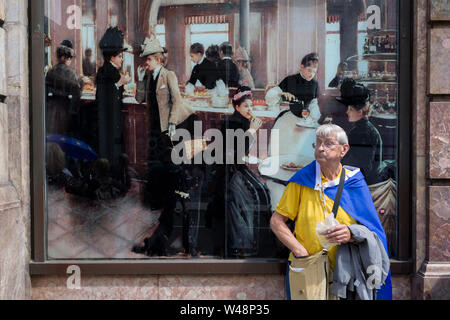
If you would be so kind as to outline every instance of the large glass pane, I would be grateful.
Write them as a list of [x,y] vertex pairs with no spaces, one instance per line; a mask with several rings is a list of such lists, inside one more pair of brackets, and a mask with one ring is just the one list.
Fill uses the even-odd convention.
[[[397,188],[397,1],[280,1],[270,0],[252,2],[248,21],[240,18],[240,6],[227,3],[207,4],[203,1],[175,6],[162,5],[151,13],[152,1],[100,0],[46,0],[45,28],[46,32],[46,145],[47,245],[48,259],[146,259],[163,257],[182,258],[286,258],[289,253],[270,229],[270,219],[291,176],[314,160],[315,129],[321,124],[329,122],[342,126],[349,137],[351,150],[342,163],[360,168],[369,186],[380,219],[386,231],[391,256],[395,257],[397,250]],[[336,101],[344,78],[352,78],[370,91],[370,100],[358,117],[350,116],[349,107]],[[317,72],[310,81],[301,67],[303,57],[316,52],[319,60]],[[289,103],[272,92],[284,92],[294,94],[298,103]]]

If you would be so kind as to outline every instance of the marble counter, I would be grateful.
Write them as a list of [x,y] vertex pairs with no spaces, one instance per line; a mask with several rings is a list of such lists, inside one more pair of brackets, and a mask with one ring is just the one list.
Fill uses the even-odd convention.
[[[234,111],[234,109],[230,103],[227,108],[199,106],[194,105],[192,102],[187,104],[192,107],[194,111],[199,112],[213,113],[222,114],[232,114]],[[267,108],[264,110],[262,106],[258,106],[251,112],[257,117],[276,118],[280,112],[280,108]],[[123,98],[122,102],[125,104],[139,104],[134,97],[130,96]],[[87,102],[95,101],[95,95],[82,95],[81,100]]]

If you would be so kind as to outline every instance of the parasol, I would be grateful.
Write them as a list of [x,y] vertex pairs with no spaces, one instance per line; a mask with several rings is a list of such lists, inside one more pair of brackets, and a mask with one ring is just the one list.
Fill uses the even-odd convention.
[[98,157],[96,153],[89,145],[84,142],[74,138],[56,134],[46,134],[46,142],[54,142],[58,144],[65,153],[68,156],[79,159],[92,160],[96,160]]

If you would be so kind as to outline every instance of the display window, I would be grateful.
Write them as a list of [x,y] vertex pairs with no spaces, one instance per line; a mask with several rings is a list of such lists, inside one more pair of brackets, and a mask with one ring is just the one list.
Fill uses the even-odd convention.
[[[350,149],[341,163],[360,169],[368,185],[380,220],[385,230],[390,258],[406,258],[407,246],[400,239],[399,203],[407,203],[408,192],[399,186],[408,184],[409,169],[407,156],[399,155],[401,136],[407,136],[409,111],[403,106],[409,102],[408,81],[402,73],[409,58],[399,47],[410,40],[401,39],[400,1],[361,0],[256,1],[46,0],[33,2],[33,21],[42,21],[44,28],[32,40],[32,86],[37,104],[33,106],[34,183],[35,249],[40,261],[74,260],[79,261],[103,260],[152,261],[194,260],[244,262],[284,261],[290,252],[271,232],[270,219],[291,177],[314,160],[317,128],[324,124],[337,124],[347,133]],[[362,105],[341,100],[351,84],[359,86],[367,96]]]

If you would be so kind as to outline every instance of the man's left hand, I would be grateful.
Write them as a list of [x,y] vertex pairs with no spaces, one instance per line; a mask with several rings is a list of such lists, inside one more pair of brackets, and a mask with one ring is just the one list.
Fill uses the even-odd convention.
[[338,244],[342,243],[346,243],[350,241],[351,241],[351,234],[350,230],[347,225],[339,225],[329,229],[326,236],[329,242],[334,243],[338,243]]

